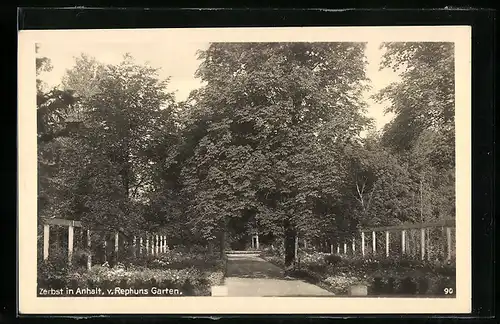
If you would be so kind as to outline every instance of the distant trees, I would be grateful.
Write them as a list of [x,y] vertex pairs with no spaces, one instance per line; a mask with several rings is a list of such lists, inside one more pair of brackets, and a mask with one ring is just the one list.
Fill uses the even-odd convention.
[[386,50],[381,67],[392,68],[400,72],[401,81],[388,86],[377,95],[378,100],[388,102],[387,110],[395,114],[393,121],[386,125],[381,142],[404,160],[408,166],[413,182],[413,193],[421,203],[421,217],[415,219],[424,220],[454,217],[455,209],[455,91],[454,62],[454,44],[434,42],[430,43],[418,42],[420,43],[386,43],[382,45]]
[[[396,117],[381,131],[361,138],[360,133],[372,124],[364,114],[363,92],[368,88],[363,43],[215,43],[200,54],[201,64],[196,75],[206,83],[184,102],[176,102],[172,93],[167,91],[168,80],[160,80],[154,68],[136,64],[128,54],[120,64],[106,65],[85,54],[75,60],[75,66],[66,73],[60,89],[44,90],[42,82],[38,81],[40,215],[80,219],[85,222],[130,232],[140,229],[166,228],[170,240],[216,244],[225,249],[230,231],[255,228],[261,233],[285,239],[286,265],[293,263],[296,236],[323,240],[352,231],[359,227],[453,216],[454,209],[454,97],[453,48],[447,43],[387,43],[382,66],[399,70],[402,79],[375,95]],[[50,67],[48,59],[38,58],[36,70],[40,72]]]
[[[65,186],[65,197],[61,200],[68,205],[60,217],[77,219],[100,226],[130,231],[145,227],[145,212],[149,196],[155,189],[154,185],[156,164],[164,162],[161,156],[165,154],[164,146],[168,139],[175,141],[176,131],[173,108],[174,100],[172,94],[166,92],[166,82],[159,80],[154,69],[135,64],[130,56],[125,56],[121,64],[111,65],[104,65],[84,55],[76,60],[76,65],[68,71],[64,79],[63,90],[54,90],[63,93],[72,93],[78,100],[64,106],[64,112],[54,111],[55,116],[78,123],[80,127],[58,145],[59,164],[57,168],[59,173],[51,177],[50,183]],[[39,128],[39,134],[44,134],[45,128],[43,123]],[[39,111],[44,108],[44,101],[39,101]],[[42,179],[47,173],[41,172]],[[55,123],[46,122],[47,126]]]

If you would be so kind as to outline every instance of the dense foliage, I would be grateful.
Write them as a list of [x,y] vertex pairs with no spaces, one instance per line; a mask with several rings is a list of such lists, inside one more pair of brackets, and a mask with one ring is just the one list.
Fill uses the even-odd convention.
[[[359,134],[371,129],[371,121],[365,117],[366,104],[363,95],[370,85],[365,73],[364,43],[213,43],[198,56],[201,62],[197,75],[204,83],[203,87],[193,92],[187,101],[179,103],[168,89],[168,80],[160,80],[156,69],[138,64],[127,54],[120,64],[103,64],[83,54],[63,78],[61,87],[49,90],[37,79],[39,175],[39,216],[77,219],[90,226],[108,228],[128,236],[143,231],[159,231],[168,236],[169,243],[200,244],[225,248],[242,233],[257,230],[271,241],[285,242],[285,264],[293,263],[296,237],[324,241],[350,232],[359,227],[454,217],[454,65],[452,43],[386,43],[381,68],[392,68],[400,72],[400,79],[375,95],[396,117],[380,132],[371,132],[364,138]],[[50,67],[50,59],[38,57],[39,80]]]

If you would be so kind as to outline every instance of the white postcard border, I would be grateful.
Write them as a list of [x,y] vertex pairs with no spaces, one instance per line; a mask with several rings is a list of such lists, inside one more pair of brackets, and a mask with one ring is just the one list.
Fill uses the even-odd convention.
[[[471,84],[471,26],[413,26],[409,27],[339,27],[217,28],[152,29],[100,30],[55,30],[19,31],[18,74],[18,186],[19,190],[18,239],[19,310],[21,314],[233,314],[337,314],[350,314],[387,313],[398,314],[421,313],[471,313]],[[457,293],[456,298],[351,298],[239,297],[99,297],[93,298],[75,297],[36,297],[37,220],[36,209],[37,195],[36,109],[35,64],[35,43],[58,42],[62,46],[70,46],[74,42],[82,43],[115,42],[164,42],[169,45],[178,42],[219,42],[328,41],[374,41],[447,41],[455,43],[456,137],[456,285]]]

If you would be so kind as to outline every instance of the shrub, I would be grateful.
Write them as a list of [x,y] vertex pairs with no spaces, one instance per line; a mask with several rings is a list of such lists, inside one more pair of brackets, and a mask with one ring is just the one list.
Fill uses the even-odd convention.
[[68,264],[68,260],[67,251],[62,248],[55,247],[51,249],[49,256],[47,260],[39,259],[37,263],[37,277],[38,285],[44,287],[57,289],[62,288],[68,284],[67,278],[68,274],[73,270],[73,266]]
[[417,293],[417,285],[412,277],[406,276],[408,277],[406,277],[402,279],[399,291],[400,294],[407,295],[413,295]]
[[118,262],[112,268],[107,262],[101,265],[94,265],[90,271],[68,266],[63,250],[51,254],[51,258],[44,262],[39,262],[39,284],[45,288],[84,287],[100,287],[104,289],[113,289],[118,286],[124,288],[131,287],[135,289],[157,287],[178,289],[182,291],[184,295],[210,295],[210,286],[221,284],[224,278],[225,260],[204,254],[178,250],[172,250],[157,256],[143,255],[132,259],[128,259],[123,263]]
[[443,295],[444,288],[454,288],[455,283],[455,264],[453,260],[449,262],[430,262],[413,259],[408,256],[397,256],[389,259],[383,256],[374,257],[348,256],[333,255],[315,252],[308,255],[304,253],[299,264],[300,272],[293,268],[287,272],[294,276],[308,280],[324,277],[327,284],[338,293],[345,293],[350,284],[365,282],[369,287],[370,294],[402,294],[407,295],[422,294]]
[[325,255],[324,258],[324,262],[330,265],[336,265],[342,262],[342,257],[338,255],[334,254],[329,254],[331,255]]
[[420,277],[418,280],[418,294],[425,294],[428,292],[429,288],[429,282],[428,278],[424,277]]
[[293,269],[289,269],[285,270],[285,275],[287,275],[296,278],[306,280],[306,281],[314,284],[319,282],[323,279],[321,275],[316,272],[307,269],[291,268]]
[[377,277],[374,278],[373,283],[371,286],[371,294],[376,295],[382,294],[384,290],[382,277],[377,276]]

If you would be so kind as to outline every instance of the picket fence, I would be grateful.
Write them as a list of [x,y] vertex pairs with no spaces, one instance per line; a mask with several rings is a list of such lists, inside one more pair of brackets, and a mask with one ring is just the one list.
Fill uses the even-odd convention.
[[[42,254],[43,260],[47,260],[52,246],[50,241],[51,235],[51,229],[61,230],[61,227],[67,228],[67,238],[54,243],[61,245],[67,245],[67,257],[68,263],[72,263],[76,247],[86,252],[87,264],[87,268],[90,269],[93,262],[92,257],[93,253],[91,252],[93,248],[101,248],[102,252],[102,258],[101,262],[106,262],[111,261],[110,255],[113,255],[113,261],[117,262],[120,256],[131,255],[135,257],[143,255],[155,255],[166,252],[168,248],[166,236],[156,233],[143,233],[129,237],[117,231],[113,233],[106,229],[85,229],[80,221],[76,221],[63,219],[49,219],[44,221],[43,226],[43,250]],[[100,234],[99,239],[92,238],[93,234]]]
[[379,256],[389,257],[399,255],[417,258],[422,260],[435,261],[449,260],[455,257],[456,237],[455,219],[446,219],[435,222],[403,224],[401,225],[361,229],[360,231],[348,238],[347,237],[334,239],[330,246],[330,254],[358,255],[362,257]]

